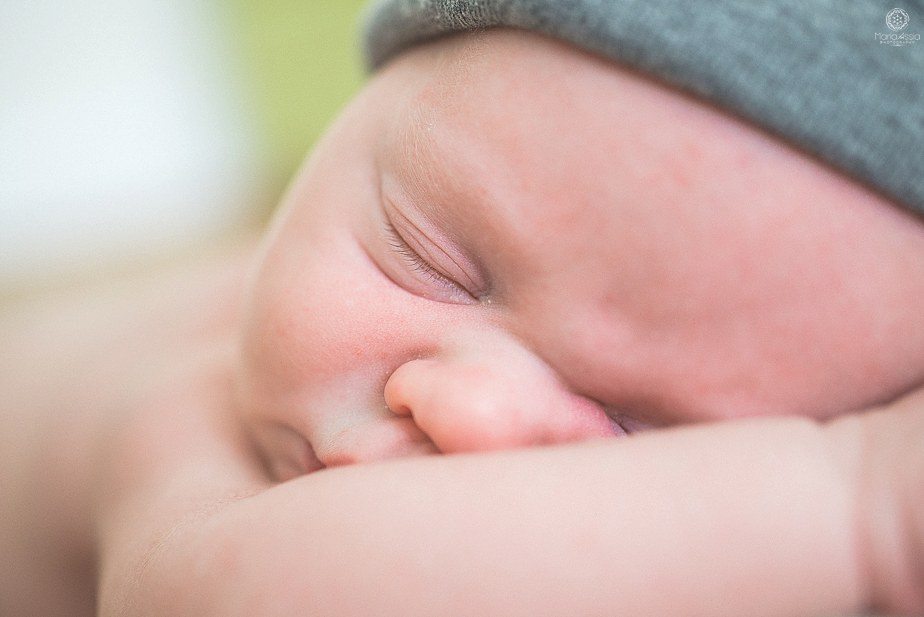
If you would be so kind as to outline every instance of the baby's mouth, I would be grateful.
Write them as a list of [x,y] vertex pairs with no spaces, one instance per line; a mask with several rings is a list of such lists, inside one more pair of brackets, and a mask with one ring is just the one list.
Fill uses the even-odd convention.
[[325,425],[320,421],[317,426],[306,426],[298,427],[280,422],[267,422],[254,426],[251,437],[255,451],[269,477],[276,482],[283,482],[330,467],[376,462],[388,459],[435,454],[438,450],[432,442],[409,418],[389,417],[375,417],[354,423]]
[[310,445],[298,431],[288,425],[278,422],[264,422],[255,424],[250,432],[250,440],[255,453],[268,477],[277,482],[283,482],[322,468],[323,466],[317,459]]
[[[303,431],[282,424],[272,423],[258,429],[257,446],[262,452],[267,471],[274,480],[282,482],[326,468],[376,462],[395,458],[439,454],[439,449],[410,417],[373,417],[356,423],[319,425]],[[621,437],[655,428],[651,425],[623,413],[606,409],[613,436]]]
[[397,417],[376,418],[358,423],[344,426],[322,428],[310,435],[305,444],[311,453],[311,457],[322,467],[332,467],[374,462],[390,459],[439,453],[432,441],[416,425],[411,418]]

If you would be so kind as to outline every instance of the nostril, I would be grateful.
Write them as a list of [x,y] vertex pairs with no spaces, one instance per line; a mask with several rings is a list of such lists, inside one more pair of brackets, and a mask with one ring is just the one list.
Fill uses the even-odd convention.
[[612,417],[608,417],[608,419],[614,435],[619,436],[625,436],[628,432],[617,419]]
[[628,416],[622,415],[618,421],[628,434],[646,431],[655,427],[653,425],[640,421]]
[[418,400],[429,390],[431,369],[433,365],[431,361],[422,359],[416,359],[401,365],[389,376],[384,388],[384,397],[386,405],[393,414],[400,417],[409,417],[413,415],[413,408]]
[[608,406],[604,409],[614,428],[618,433],[627,435],[652,429],[654,425],[641,421],[630,415],[620,410],[616,410]]
[[411,408],[406,405],[400,404],[388,404],[387,399],[386,400],[386,404],[388,408],[391,412],[397,416],[402,417],[412,416]]

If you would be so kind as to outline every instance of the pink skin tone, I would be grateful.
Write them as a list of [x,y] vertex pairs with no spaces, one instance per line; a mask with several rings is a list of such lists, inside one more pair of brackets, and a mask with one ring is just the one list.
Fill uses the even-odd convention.
[[[923,392],[895,400],[924,381],[924,225],[874,194],[743,123],[615,66],[529,34],[491,32],[441,41],[403,55],[377,75],[345,111],[293,184],[250,274],[247,303],[238,303],[253,253],[246,247],[135,285],[1,323],[0,392],[0,614],[137,616],[446,615],[805,615],[854,613],[868,607],[920,615],[924,609]],[[660,430],[621,440],[603,440],[627,431],[725,419],[741,420]]]
[[382,72],[346,110],[295,181],[269,235],[251,294],[238,392],[241,412],[276,478],[287,479],[319,468],[436,451],[452,453],[579,441],[621,434],[622,428],[755,416],[798,414],[821,418],[887,401],[924,381],[924,329],[915,326],[924,289],[924,225],[879,197],[743,123],[612,65],[534,36],[496,31],[482,37],[468,36],[406,54]]

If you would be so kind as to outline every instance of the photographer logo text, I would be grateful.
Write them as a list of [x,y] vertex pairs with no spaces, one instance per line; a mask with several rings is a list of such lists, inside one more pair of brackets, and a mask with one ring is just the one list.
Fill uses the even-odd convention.
[[900,8],[894,8],[885,15],[885,23],[890,31],[885,33],[879,32],[875,33],[875,37],[880,44],[898,47],[902,47],[912,45],[920,41],[921,35],[918,33],[905,31],[909,24],[911,19],[908,13],[904,10]]

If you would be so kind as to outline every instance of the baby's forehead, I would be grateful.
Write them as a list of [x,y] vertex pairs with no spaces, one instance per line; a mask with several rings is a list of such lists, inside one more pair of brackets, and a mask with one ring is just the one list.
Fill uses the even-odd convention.
[[679,202],[712,205],[722,191],[730,198],[745,185],[772,195],[775,182],[795,168],[827,178],[816,163],[756,129],[672,89],[556,41],[512,30],[461,36],[416,50],[386,72],[409,72],[381,129],[378,158],[386,171],[428,209],[437,222],[480,236],[480,241],[524,249],[520,265],[527,268],[555,250],[577,250],[577,244],[613,236],[614,226],[631,225],[634,217],[654,208],[679,214]]
[[[924,183],[920,157],[910,157],[921,137],[924,108],[917,104],[924,87],[919,53],[884,54],[882,45],[870,45],[866,28],[884,15],[870,3],[853,3],[835,15],[813,3],[785,0],[785,10],[768,11],[758,3],[750,6],[732,2],[710,4],[691,21],[685,2],[660,3],[655,10],[639,12],[633,3],[575,0],[563,3],[556,0],[460,0],[448,3],[379,0],[370,12],[363,39],[368,66],[377,70],[418,46],[459,33],[482,32],[504,27],[546,35],[670,84],[748,120],[819,158],[913,210],[924,211]],[[836,29],[838,36],[821,48],[812,42]]]

